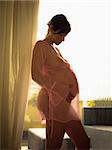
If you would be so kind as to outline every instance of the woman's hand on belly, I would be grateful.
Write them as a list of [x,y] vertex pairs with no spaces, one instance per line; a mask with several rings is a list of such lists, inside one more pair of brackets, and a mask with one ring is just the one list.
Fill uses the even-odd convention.
[[74,96],[70,93],[69,93],[66,99],[68,103],[72,103],[71,102],[74,98]]

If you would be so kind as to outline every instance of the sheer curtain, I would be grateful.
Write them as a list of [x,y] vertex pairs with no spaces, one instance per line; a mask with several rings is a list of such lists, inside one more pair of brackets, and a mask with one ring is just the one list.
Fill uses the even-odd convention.
[[1,150],[19,150],[20,148],[23,128],[25,109],[27,101],[28,90],[29,84],[30,75],[30,71],[32,52],[32,48],[34,44],[36,39],[37,27],[38,14],[39,2],[38,0],[34,1],[0,1],[0,142]]

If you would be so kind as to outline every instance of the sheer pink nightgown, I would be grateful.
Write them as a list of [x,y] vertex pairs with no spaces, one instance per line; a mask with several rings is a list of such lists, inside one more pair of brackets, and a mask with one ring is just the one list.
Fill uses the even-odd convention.
[[[35,82],[41,86],[41,90],[39,92],[37,99],[37,106],[43,117],[50,120],[55,120],[61,122],[65,122],[73,120],[80,120],[79,113],[79,92],[78,83],[75,75],[71,69],[70,68],[69,64],[61,57],[59,53],[54,50],[47,42],[43,40],[44,41],[37,41],[34,48],[33,52],[32,67],[32,77]],[[74,98],[70,103],[69,101],[69,96],[67,96],[71,93]]]

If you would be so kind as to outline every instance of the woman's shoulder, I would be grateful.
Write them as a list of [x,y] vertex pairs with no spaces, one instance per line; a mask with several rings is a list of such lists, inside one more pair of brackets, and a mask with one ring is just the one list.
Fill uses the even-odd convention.
[[45,45],[44,40],[39,40],[37,41],[36,41],[35,45]]
[[45,48],[46,50],[46,45],[44,41],[43,40],[39,40],[35,42],[34,47],[34,48],[38,49],[42,49],[44,51]]
[[49,53],[49,49],[45,41],[43,40],[39,40],[37,41],[36,42],[34,48],[35,51],[40,53],[40,52],[44,54],[44,55],[48,55]]
[[36,45],[46,45],[46,44],[45,40],[38,40],[37,42],[36,40]]

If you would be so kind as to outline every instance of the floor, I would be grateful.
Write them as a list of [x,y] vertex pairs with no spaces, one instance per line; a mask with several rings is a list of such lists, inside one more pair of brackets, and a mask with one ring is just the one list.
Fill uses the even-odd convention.
[[[112,126],[86,126],[88,134],[90,134],[91,138],[91,141],[94,148],[91,149],[93,150],[112,150],[112,141],[111,143],[112,139]],[[28,147],[25,145],[28,145],[26,141],[26,139],[24,140],[23,141],[21,150],[28,150]],[[105,146],[102,146],[106,148],[102,149],[101,147],[103,144]],[[99,148],[96,148],[97,147]]]

